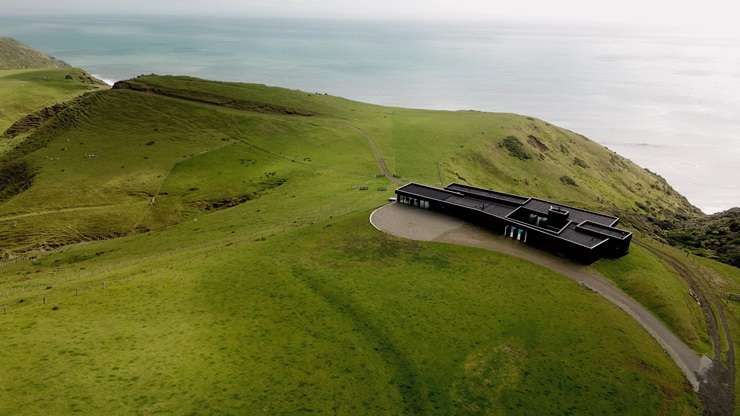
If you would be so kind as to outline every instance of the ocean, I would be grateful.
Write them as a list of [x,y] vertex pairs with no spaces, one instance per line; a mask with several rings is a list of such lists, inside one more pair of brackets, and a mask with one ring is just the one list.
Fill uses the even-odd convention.
[[144,73],[185,74],[210,79],[253,82],[328,93],[377,104],[434,109],[470,109],[528,114],[577,131],[666,178],[675,188],[705,212],[712,213],[740,205],[740,36],[699,34],[685,29],[651,29],[617,26],[499,22],[378,22],[228,18],[186,18],[91,16],[43,17],[0,17],[0,36],[11,36],[111,82]]

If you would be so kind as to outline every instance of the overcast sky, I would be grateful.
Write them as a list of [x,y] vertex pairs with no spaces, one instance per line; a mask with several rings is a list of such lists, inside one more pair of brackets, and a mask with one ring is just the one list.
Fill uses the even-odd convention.
[[148,14],[244,15],[249,16],[351,18],[386,19],[467,19],[568,20],[592,22],[631,22],[636,23],[701,24],[709,26],[726,25],[737,25],[736,21],[740,16],[740,0],[627,0],[611,1],[587,0],[369,0],[158,0],[0,0],[0,14],[75,14],[79,13]]

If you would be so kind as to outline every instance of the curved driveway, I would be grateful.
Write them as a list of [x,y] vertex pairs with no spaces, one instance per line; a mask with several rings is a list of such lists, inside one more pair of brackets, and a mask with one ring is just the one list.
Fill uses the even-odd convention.
[[643,306],[615,286],[607,279],[588,267],[528,246],[495,234],[456,218],[434,212],[392,203],[375,210],[370,217],[371,224],[379,230],[398,237],[416,240],[443,242],[487,249],[520,258],[545,267],[565,276],[598,293],[633,317],[663,348],[683,372],[696,392],[699,388],[699,381],[713,363],[707,356],[700,356],[670,331],[665,325]]

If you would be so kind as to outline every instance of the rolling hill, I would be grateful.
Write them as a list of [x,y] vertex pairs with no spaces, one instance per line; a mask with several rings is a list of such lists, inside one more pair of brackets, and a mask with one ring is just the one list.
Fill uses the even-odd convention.
[[[217,83],[188,78],[148,76],[117,84],[113,90],[84,96],[5,155],[5,171],[23,164],[34,178],[32,188],[16,196],[4,195],[0,215],[14,220],[0,222],[3,249],[14,253],[162,228],[183,221],[196,212],[247,201],[288,180],[288,172],[342,164],[320,151],[310,151],[311,140],[338,138],[367,147],[370,141],[382,152],[386,166],[402,180],[412,179],[441,185],[457,180],[512,192],[531,194],[619,214],[627,219],[660,219],[697,216],[699,212],[660,178],[583,137],[535,119],[508,114],[429,111],[379,107],[328,96],[247,84]],[[209,177],[210,166],[231,154],[245,152],[238,166],[222,163],[214,185]],[[260,152],[278,158],[262,168],[252,152]],[[37,220],[46,211],[51,214],[41,227]],[[345,154],[349,159],[358,157],[359,149]],[[162,125],[162,118],[177,121]],[[344,154],[335,150],[337,160]]]
[[[0,368],[4,368],[1,414],[152,414],[597,414],[699,414],[703,405],[657,343],[631,318],[600,297],[546,269],[521,260],[478,249],[402,240],[377,232],[368,223],[369,212],[386,201],[396,184],[411,180],[440,185],[455,181],[544,197],[621,215],[645,243],[623,259],[602,261],[593,266],[650,309],[697,351],[709,353],[713,346],[702,311],[679,272],[652,252],[658,245],[648,234],[673,218],[696,219],[702,215],[661,178],[580,135],[537,119],[513,114],[432,111],[375,106],[331,96],[252,84],[215,82],[186,77],[149,75],[119,83],[112,89],[66,88],[66,74],[54,71],[54,81],[41,82],[38,72],[19,72],[0,78],[0,82],[30,81],[29,89],[77,96],[0,147],[0,241],[5,259],[0,265]],[[707,290],[718,295],[740,291],[740,277],[723,265],[691,256],[685,266],[707,278]],[[724,301],[734,331],[740,321],[738,305]],[[19,101],[20,94],[0,97],[3,106]],[[725,336],[722,354],[735,345]],[[49,102],[26,112],[37,112]]]
[[[2,338],[21,348],[0,357],[14,381],[4,388],[16,399],[3,410],[16,413],[45,396],[57,413],[111,411],[108,397],[145,412],[206,413],[253,411],[263,405],[266,413],[296,412],[305,408],[321,413],[335,407],[340,412],[449,414],[452,409],[469,409],[469,413],[496,408],[536,415],[567,407],[573,414],[595,409],[604,415],[664,408],[683,414],[699,406],[680,374],[652,339],[626,316],[597,297],[537,266],[479,250],[404,242],[381,235],[367,225],[367,213],[391,195],[391,185],[378,166],[370,142],[382,152],[388,167],[397,177],[436,183],[462,178],[509,190],[522,186],[531,193],[575,201],[588,206],[637,212],[630,188],[639,183],[667,211],[689,214],[694,210],[658,178],[581,137],[538,120],[507,114],[433,112],[380,107],[328,96],[248,84],[216,83],[189,78],[146,76],[83,97],[53,117],[5,155],[3,167],[24,164],[31,177],[0,205],[3,248],[12,256],[87,242],[3,268],[3,301],[12,310],[2,318]],[[598,177],[601,166],[624,173],[624,181],[605,187]],[[42,374],[69,374],[74,367],[74,379],[31,387]],[[523,158],[504,144],[514,136],[530,158]],[[607,323],[579,318],[593,315],[609,316]],[[491,278],[486,269],[507,270],[500,278]],[[542,294],[535,304],[527,300],[534,291]],[[559,180],[567,174],[578,186]],[[598,190],[614,199],[607,204]]]

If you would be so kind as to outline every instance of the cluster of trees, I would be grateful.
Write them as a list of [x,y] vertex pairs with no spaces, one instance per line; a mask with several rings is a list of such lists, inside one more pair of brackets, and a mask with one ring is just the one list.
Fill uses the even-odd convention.
[[740,268],[740,208],[734,208],[725,212],[686,221],[667,233],[667,237],[670,242],[687,248],[700,255],[713,258]]

